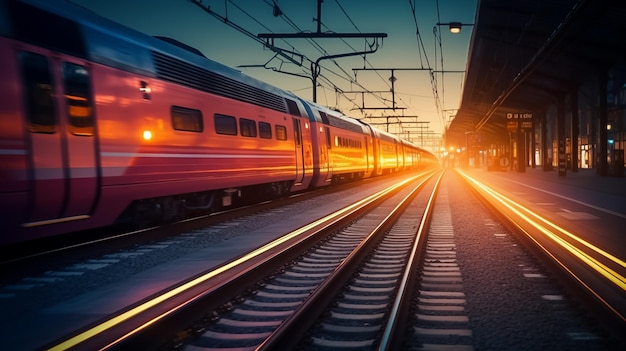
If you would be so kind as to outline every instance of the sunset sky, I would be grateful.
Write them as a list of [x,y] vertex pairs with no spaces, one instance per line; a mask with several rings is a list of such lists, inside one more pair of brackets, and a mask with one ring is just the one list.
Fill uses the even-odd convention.
[[[386,33],[387,37],[378,42],[379,46],[376,52],[365,56],[354,56],[320,61],[321,67],[317,96],[317,102],[356,118],[366,118],[370,122],[381,122],[385,120],[374,116],[419,116],[408,118],[390,118],[390,122],[403,122],[389,125],[389,131],[420,143],[428,133],[439,138],[455,109],[459,106],[464,74],[456,71],[464,71],[473,26],[464,26],[459,34],[450,33],[447,26],[436,26],[437,23],[459,22],[470,25],[475,21],[476,0],[325,0],[322,5],[321,32],[350,33]],[[258,42],[208,13],[190,0],[70,0],[105,17],[146,34],[171,37],[196,48],[210,59],[240,70],[246,74],[294,93],[308,100],[313,98],[311,79],[292,75],[311,76],[311,62],[323,56],[370,50],[364,39],[275,39],[275,46],[301,54],[304,58],[302,66],[292,63],[268,49]],[[277,33],[317,32],[317,0],[203,0],[202,5],[233,24],[256,36],[260,33]],[[429,70],[395,70],[395,101],[396,111],[392,110],[391,70],[353,71],[364,68],[424,68],[447,73],[434,73],[438,103],[436,101]],[[441,48],[435,44],[434,27],[440,28]],[[351,91],[367,91],[364,102],[361,93],[347,93]],[[283,15],[274,17],[275,6],[279,8]],[[276,72],[271,68],[291,73],[285,74]],[[250,65],[260,67],[240,67]]]

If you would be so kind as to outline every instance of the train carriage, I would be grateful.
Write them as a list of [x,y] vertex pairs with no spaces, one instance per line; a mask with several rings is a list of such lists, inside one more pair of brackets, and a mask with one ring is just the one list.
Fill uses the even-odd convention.
[[242,201],[281,196],[340,181],[359,179],[410,168],[415,162],[415,152],[435,158],[419,148],[414,149],[397,137],[335,111],[298,98],[293,94],[248,77],[237,71],[207,59],[198,51],[172,39],[151,37],[114,23],[69,2],[0,0],[0,94],[3,100],[0,106],[0,207],[1,245],[109,225],[123,219],[140,224],[174,220],[196,210],[213,210]]
[[[112,223],[125,210],[145,221],[156,215],[169,219],[181,216],[186,209],[216,207],[230,204],[244,192],[268,192],[279,195],[308,188],[313,173],[309,124],[301,102],[285,98],[284,92],[161,40],[139,34],[98,17],[83,9],[59,8],[47,4],[49,12],[27,4],[3,1],[4,17],[10,25],[4,28],[0,40],[5,81],[0,92],[11,102],[0,106],[2,128],[0,157],[2,162],[0,204],[3,222],[30,238]],[[55,13],[76,10],[77,23]],[[36,20],[29,28],[26,18]]]
[[375,167],[373,171],[374,175],[379,175],[388,174],[400,171],[404,162],[404,156],[402,150],[402,145],[399,137],[387,132],[379,130],[369,125],[368,126],[374,142]]
[[407,170],[416,169],[419,167],[419,150],[418,146],[413,143],[406,140],[401,140],[402,145],[403,149],[404,159],[404,165],[403,170]]
[[306,107],[312,127],[312,133],[315,165],[312,186],[323,186],[334,183],[370,177],[375,166],[372,146],[373,141],[366,127],[361,123],[338,112],[316,104],[302,100]]

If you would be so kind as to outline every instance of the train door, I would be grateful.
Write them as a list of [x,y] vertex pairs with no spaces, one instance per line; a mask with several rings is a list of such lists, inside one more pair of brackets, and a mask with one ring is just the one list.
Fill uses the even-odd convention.
[[98,163],[95,130],[95,124],[94,107],[91,89],[91,80],[88,66],[80,62],[63,62],[61,67],[63,96],[62,111],[61,115],[65,119],[66,129],[65,136],[67,145],[65,150],[67,178],[69,192],[64,213],[65,217],[77,216],[90,214],[93,209],[97,198],[99,185]]
[[381,137],[377,137],[375,143],[375,157],[377,165],[376,164],[375,170],[375,174],[378,175],[382,175],[385,164],[385,159],[382,147]]
[[305,173],[305,164],[304,149],[303,145],[302,136],[301,121],[296,118],[292,118],[294,127],[294,136],[296,163],[296,176],[295,183],[297,184],[303,182]]
[[396,172],[400,169],[402,161],[401,151],[398,144],[398,141],[394,139],[395,160],[396,161],[395,164],[393,171]]
[[364,148],[366,163],[366,170],[364,176],[365,177],[370,177],[372,173],[373,169],[373,158],[371,152],[372,152],[370,144],[370,139],[368,136],[364,136]]
[[320,163],[320,168],[323,173],[327,175],[325,180],[330,181],[333,175],[331,163],[332,161],[332,149],[330,127],[324,127],[324,132],[325,136],[324,141],[326,146],[320,149],[323,151],[321,151],[324,156],[324,161]]
[[49,59],[52,55],[24,51],[19,54],[22,80],[26,122],[28,129],[28,139],[30,151],[29,176],[31,187],[31,211],[26,226],[32,226],[87,217],[95,204],[98,186],[96,148],[94,128],[93,107],[89,72],[87,66],[80,63],[63,61],[57,58]]
[[398,167],[400,171],[404,170],[406,165],[406,161],[405,148],[403,143],[402,142],[398,142],[398,152],[399,156],[398,157],[399,162]]

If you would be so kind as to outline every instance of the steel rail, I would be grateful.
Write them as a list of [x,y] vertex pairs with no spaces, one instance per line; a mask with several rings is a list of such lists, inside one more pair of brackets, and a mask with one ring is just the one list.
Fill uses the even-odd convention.
[[136,346],[144,346],[148,343],[153,344],[155,326],[163,325],[173,321],[180,322],[181,315],[189,313],[190,306],[207,299],[213,301],[209,304],[217,306],[217,301],[223,301],[222,295],[234,296],[243,283],[247,284],[270,267],[276,267],[288,257],[293,256],[293,251],[300,249],[314,240],[321,231],[327,231],[351,219],[359,213],[375,206],[387,196],[425,175],[432,176],[433,172],[416,175],[409,178],[325,217],[313,222],[260,247],[241,257],[183,282],[103,320],[76,332],[48,346],[48,350],[86,349],[97,349],[104,350],[126,348]]
[[405,270],[399,285],[398,291],[390,312],[387,323],[377,350],[382,351],[399,349],[403,340],[405,330],[404,325],[408,317],[407,315],[410,308],[416,274],[421,257],[420,251],[426,240],[426,236],[425,232],[428,228],[434,209],[435,202],[441,181],[446,171],[442,171],[439,176],[427,204],[418,229]]
[[378,241],[379,237],[392,227],[398,218],[416,195],[436,173],[432,174],[423,180],[411,190],[377,226],[368,234],[366,239],[351,252],[346,258],[309,296],[301,306],[276,329],[255,350],[286,350],[293,349],[324,310],[323,306],[327,306],[333,299],[338,288],[343,287],[351,276],[355,273],[364,258]]

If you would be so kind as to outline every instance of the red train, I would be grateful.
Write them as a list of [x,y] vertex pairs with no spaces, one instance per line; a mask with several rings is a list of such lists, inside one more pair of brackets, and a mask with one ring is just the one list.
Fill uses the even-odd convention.
[[214,210],[258,194],[278,196],[340,181],[364,178],[419,167],[433,166],[438,163],[433,155],[411,143],[332,110],[301,99],[290,93],[258,81],[210,60],[182,44],[141,34],[66,2],[0,0],[0,184],[0,245],[109,225],[123,219],[146,223],[157,220],[171,221],[197,209]]

